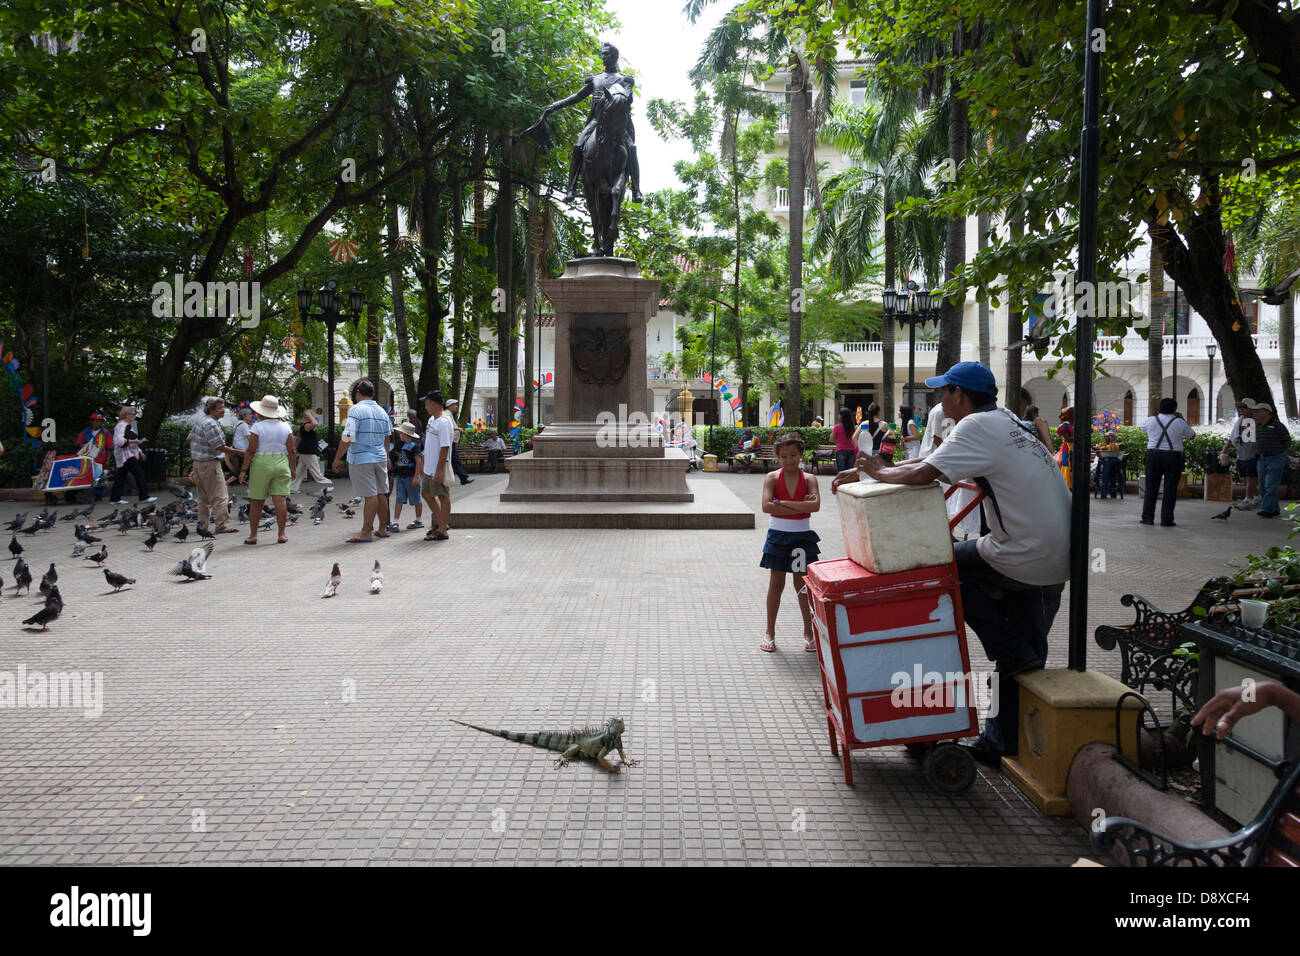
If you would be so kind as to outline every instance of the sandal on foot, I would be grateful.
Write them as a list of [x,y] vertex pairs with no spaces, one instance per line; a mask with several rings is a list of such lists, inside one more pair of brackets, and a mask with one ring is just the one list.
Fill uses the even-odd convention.
[[256,537],[249,539],[245,539],[243,543],[246,545],[256,545],[257,543]]
[[803,651],[816,653],[817,647],[815,638],[805,638]]
[[760,650],[767,652],[775,652],[776,648],[776,644],[774,638],[765,636],[760,645]]
[[280,544],[287,543],[288,541],[287,537],[282,536],[278,538],[277,543]]

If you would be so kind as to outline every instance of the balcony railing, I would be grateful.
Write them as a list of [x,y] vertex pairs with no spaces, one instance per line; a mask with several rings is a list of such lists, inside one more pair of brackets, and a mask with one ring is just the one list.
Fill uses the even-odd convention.
[[[833,347],[843,354],[859,354],[882,353],[884,343],[878,342],[852,342],[838,343]],[[917,341],[916,346],[916,352],[937,352],[939,343],[935,341]],[[895,351],[907,353],[908,347],[908,342],[905,337],[901,340],[895,340]]]
[[[1116,347],[1122,343],[1123,354],[1127,356],[1131,353],[1140,352],[1145,358],[1147,341],[1139,336],[1102,336],[1098,338],[1097,350],[1104,355],[1109,354],[1119,354]],[[1177,335],[1177,345],[1180,356],[1186,355],[1189,361],[1206,357],[1205,347],[1210,344],[1218,344],[1212,335]],[[1256,334],[1252,338],[1257,353],[1262,357],[1277,357],[1279,348],[1278,335]],[[1172,355],[1175,337],[1170,333],[1163,337],[1162,352],[1167,357]]]
[[[785,187],[778,187],[776,191],[776,197],[775,208],[779,210],[787,210],[790,208],[789,197],[789,190]],[[813,204],[810,190],[805,189],[804,196],[804,209],[810,208]]]

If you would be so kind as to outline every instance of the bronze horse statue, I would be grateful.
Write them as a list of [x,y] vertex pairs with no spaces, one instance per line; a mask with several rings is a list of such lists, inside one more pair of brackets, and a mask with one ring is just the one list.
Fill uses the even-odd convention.
[[582,177],[586,202],[593,227],[594,241],[593,256],[611,256],[618,237],[622,205],[628,182],[629,160],[626,134],[631,108],[631,93],[621,85],[596,93],[595,128],[582,147]]

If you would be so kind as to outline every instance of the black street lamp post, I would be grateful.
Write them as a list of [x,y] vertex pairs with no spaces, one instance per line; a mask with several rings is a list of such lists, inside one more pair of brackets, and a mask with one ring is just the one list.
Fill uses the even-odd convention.
[[1217,345],[1213,343],[1206,344],[1206,351],[1209,361],[1209,386],[1208,395],[1209,409],[1207,423],[1212,425],[1216,420],[1215,412],[1216,400],[1213,385],[1214,362],[1217,352]]
[[365,293],[358,288],[348,292],[348,311],[345,315],[340,309],[341,299],[337,291],[337,283],[330,279],[322,286],[317,295],[321,311],[314,313],[310,312],[314,293],[307,286],[297,290],[297,298],[300,314],[303,318],[314,318],[324,323],[327,329],[328,395],[326,403],[327,411],[327,442],[333,442],[335,421],[334,384],[334,335],[338,324],[346,318],[355,325],[359,320],[365,306]]
[[[885,289],[882,296],[885,317],[907,325],[909,329],[909,357],[907,390],[909,407],[915,409],[914,388],[915,370],[915,336],[917,323],[933,321],[938,313],[936,298],[930,290],[924,290],[896,292],[892,286]],[[887,409],[885,414],[892,414],[892,410]]]

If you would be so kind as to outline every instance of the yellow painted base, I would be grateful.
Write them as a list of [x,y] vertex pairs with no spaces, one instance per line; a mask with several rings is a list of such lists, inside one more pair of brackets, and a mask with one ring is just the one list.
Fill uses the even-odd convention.
[[[1069,769],[1076,753],[1086,744],[1098,741],[1114,743],[1116,736],[1115,716],[1116,702],[1130,689],[1113,678],[1097,672],[1052,669],[1031,672],[1017,677],[1020,688],[1019,735],[1018,758],[1003,760],[1003,768],[1022,791],[1047,815],[1062,815],[1068,812],[1068,801],[1065,795]],[[1122,741],[1124,753],[1135,760],[1136,727],[1142,704],[1136,699],[1130,698],[1125,701],[1121,717],[1123,728]]]
[[711,453],[704,455],[702,469],[705,472],[717,472],[717,456]]
[[1047,816],[1068,816],[1070,806],[1069,802],[1064,795],[1052,793],[1030,772],[1016,758],[1004,757],[1001,763],[1001,771]]

